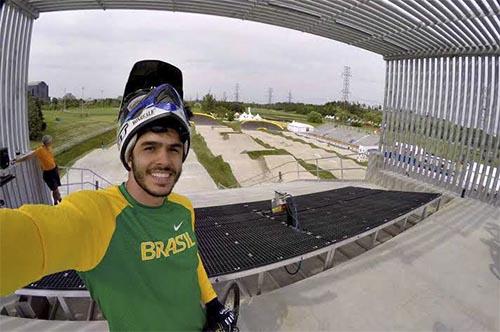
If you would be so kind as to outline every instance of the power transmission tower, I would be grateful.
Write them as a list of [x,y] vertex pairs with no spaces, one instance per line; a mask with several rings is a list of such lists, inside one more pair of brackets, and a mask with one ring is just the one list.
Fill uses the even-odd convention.
[[268,104],[270,105],[272,102],[273,88],[269,88],[268,91]]
[[292,101],[292,94],[290,90],[289,89],[288,98],[288,103],[291,103]]
[[343,80],[343,88],[341,92],[342,92],[342,101],[346,102],[347,103],[349,101],[350,87],[351,70],[350,66],[344,66],[344,69],[342,74]]
[[222,100],[225,102],[226,100],[227,102],[227,98],[226,91],[224,91],[223,94]]
[[239,102],[239,83],[236,83],[235,88],[235,101],[238,102]]

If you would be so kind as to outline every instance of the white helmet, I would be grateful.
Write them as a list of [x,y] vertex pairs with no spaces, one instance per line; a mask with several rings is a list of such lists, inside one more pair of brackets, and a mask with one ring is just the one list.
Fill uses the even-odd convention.
[[147,89],[141,89],[125,97],[123,101],[119,116],[119,128],[117,142],[120,153],[120,159],[127,170],[131,170],[127,162],[138,138],[138,132],[151,128],[154,132],[154,127],[167,127],[175,129],[179,134],[180,138],[183,143],[183,161],[186,159],[190,145],[190,127],[189,122],[190,112],[185,109],[180,94],[169,84],[163,84]]

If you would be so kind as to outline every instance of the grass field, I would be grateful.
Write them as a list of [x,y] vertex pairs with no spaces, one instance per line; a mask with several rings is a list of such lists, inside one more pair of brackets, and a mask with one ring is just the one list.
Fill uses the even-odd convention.
[[283,149],[272,149],[270,150],[261,150],[249,151],[245,152],[250,156],[251,159],[258,159],[264,156],[275,155],[287,155],[291,154],[287,151]]
[[87,153],[104,144],[106,146],[116,141],[116,129],[111,129],[111,130],[88,139],[75,145],[68,149],[56,155],[56,161],[59,166],[69,167],[77,160]]
[[[47,110],[43,111],[44,119],[47,124],[47,128],[43,134],[51,135],[54,139],[54,148],[55,150],[62,145],[80,141],[82,136],[90,136],[94,133],[98,134],[105,128],[115,125],[117,121],[118,108],[96,108],[94,109],[84,109],[84,113],[77,109],[73,109],[69,111],[51,111]],[[31,148],[39,146],[41,142],[35,141],[30,141]]]
[[286,122],[296,121],[312,125],[312,126],[316,126],[320,125],[316,123],[311,123],[307,121],[307,115],[295,113],[269,109],[257,108],[252,108],[252,114],[256,115],[257,114],[266,119],[270,120]]

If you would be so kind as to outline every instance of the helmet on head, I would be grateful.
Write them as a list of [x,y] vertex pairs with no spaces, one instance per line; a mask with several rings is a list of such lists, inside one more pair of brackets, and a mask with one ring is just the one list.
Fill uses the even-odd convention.
[[[148,60],[136,63],[128,80],[119,114],[119,128],[117,142],[120,153],[120,158],[126,169],[130,170],[128,163],[131,153],[140,134],[149,130],[157,132],[158,129],[171,128],[177,131],[183,144],[183,161],[187,158],[190,144],[190,128],[189,121],[190,113],[183,104],[182,97],[174,87],[176,86],[182,90],[182,75],[179,69],[164,62]],[[166,68],[169,75],[161,75],[162,70]],[[137,75],[137,67],[142,71]],[[144,68],[150,71],[145,73]],[[134,87],[135,91],[129,92]]]

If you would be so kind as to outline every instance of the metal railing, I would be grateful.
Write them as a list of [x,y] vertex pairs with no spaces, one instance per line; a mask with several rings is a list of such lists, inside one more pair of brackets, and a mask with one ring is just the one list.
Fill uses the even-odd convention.
[[[337,138],[326,136],[321,136],[314,132],[310,133],[295,133],[297,136],[309,139],[312,139],[317,141],[340,149],[349,150],[353,151],[354,150],[358,150],[359,146],[355,142],[351,143],[341,140]],[[368,154],[373,150],[369,150],[351,154],[343,155],[346,156],[353,155],[357,155],[356,162],[363,162],[368,160]],[[360,138],[355,141],[358,141],[362,138]],[[365,137],[370,135],[366,135]]]
[[[286,162],[276,166],[262,173],[240,181],[241,186],[247,184],[254,186],[267,182],[272,182],[277,179],[277,182],[283,182],[283,176],[287,174],[297,174],[297,179],[299,179],[301,173],[307,173],[312,174],[311,170],[300,170],[301,166],[299,160],[295,159],[295,160]],[[345,181],[344,171],[363,170],[367,171],[367,167],[362,166],[358,167],[344,167],[343,160],[346,159],[354,161],[356,160],[347,157],[359,155],[360,153],[347,154],[347,155],[305,159],[302,161],[308,164],[314,164],[316,167],[315,172],[317,181],[321,180],[320,176],[320,172],[327,171],[327,172],[340,171],[340,179],[337,180]],[[340,167],[328,168],[320,167],[319,164],[321,160],[330,160],[332,159],[339,159]],[[277,175],[269,176],[265,176],[268,174],[274,173],[272,172],[291,164],[296,166],[296,170],[283,172],[279,171]]]
[[[63,178],[65,181],[61,183],[61,187],[65,187],[65,193],[67,196],[70,192],[78,190],[90,189],[97,190],[114,184],[102,176],[90,169],[84,168],[58,167],[65,172]],[[75,174],[76,171],[79,181],[69,174]],[[76,187],[76,190],[72,189]]]
[[[366,171],[367,167],[362,166],[356,167],[344,167],[344,160],[347,159],[356,162],[355,160],[349,157],[358,155],[361,153],[353,153],[340,156],[333,156],[300,160],[305,163],[317,166],[313,171],[304,169],[300,170],[302,166],[297,159],[280,164],[262,173],[240,181],[241,185],[253,186],[268,182],[283,182],[286,175],[291,174],[296,174],[299,180],[302,173],[315,175],[317,181],[321,180],[320,173],[325,171],[331,173],[340,171],[340,177],[335,180],[345,181],[345,172],[357,170],[362,170]],[[68,196],[72,191],[85,190],[96,190],[114,185],[112,182],[90,169],[85,168],[63,167],[59,167],[63,174],[61,186],[65,188],[60,193]],[[325,168],[323,164],[320,168],[320,162],[326,160],[333,160],[338,158],[340,167],[329,167]],[[280,169],[289,165],[296,165],[296,169],[288,171],[277,171]],[[273,176],[273,171],[278,173]],[[349,179],[351,182],[357,179]],[[227,189],[232,187],[222,188]]]

